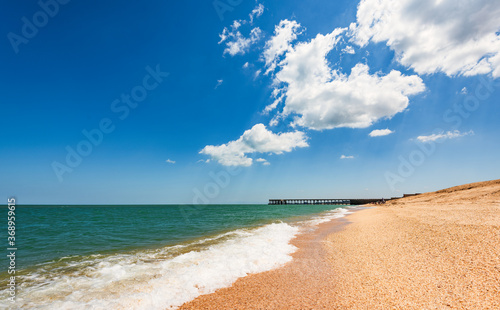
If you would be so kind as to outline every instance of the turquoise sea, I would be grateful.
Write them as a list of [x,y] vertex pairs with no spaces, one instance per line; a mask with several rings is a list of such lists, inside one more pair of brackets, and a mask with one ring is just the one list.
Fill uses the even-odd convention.
[[[347,206],[314,205],[141,205],[107,206],[16,206],[16,278],[17,286],[16,303],[6,306],[15,309],[19,308],[56,309],[172,309],[198,296],[232,284],[237,278],[278,267],[291,260],[290,254],[296,250],[289,242],[298,234],[314,228],[318,223],[342,216],[349,212]],[[8,293],[8,258],[3,254],[0,276],[0,298],[6,301]],[[7,225],[2,229],[2,239],[7,250]],[[0,210],[7,219],[7,208],[3,206]]]

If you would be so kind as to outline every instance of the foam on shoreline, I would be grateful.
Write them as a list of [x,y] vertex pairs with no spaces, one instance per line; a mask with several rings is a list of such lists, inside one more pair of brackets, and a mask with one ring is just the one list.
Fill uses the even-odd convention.
[[242,229],[231,232],[227,239],[200,251],[195,250],[166,259],[160,258],[167,256],[169,251],[175,251],[174,247],[148,253],[89,258],[85,260],[67,264],[59,270],[55,269],[48,272],[43,269],[21,277],[17,304],[20,308],[49,309],[113,309],[118,308],[141,309],[157,309],[174,308],[202,294],[210,293],[219,288],[229,286],[237,279],[251,273],[263,272],[280,266],[292,260],[290,255],[297,249],[288,243],[298,233],[299,229],[284,223],[274,223],[255,229]]

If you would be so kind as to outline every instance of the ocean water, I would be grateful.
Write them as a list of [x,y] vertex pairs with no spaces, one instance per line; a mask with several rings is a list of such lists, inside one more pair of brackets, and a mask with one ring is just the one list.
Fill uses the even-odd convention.
[[[264,271],[279,267],[292,259],[291,254],[297,249],[289,243],[296,235],[315,228],[317,224],[349,214],[347,206],[317,205],[203,205],[198,206],[178,205],[142,206],[16,206],[16,251],[17,300],[15,304],[6,303],[8,295],[8,260],[4,254],[1,261],[3,267],[0,273],[0,296],[2,308],[24,309],[173,309],[196,297],[230,285],[239,278],[252,273]],[[7,228],[0,233],[7,249]],[[0,212],[7,214],[7,208],[0,208]]]

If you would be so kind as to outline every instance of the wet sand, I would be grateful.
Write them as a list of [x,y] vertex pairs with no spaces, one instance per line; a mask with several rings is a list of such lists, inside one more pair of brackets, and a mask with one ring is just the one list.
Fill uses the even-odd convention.
[[440,191],[392,201],[384,205],[356,212],[344,218],[321,224],[318,230],[298,236],[293,242],[299,249],[294,255],[294,260],[282,268],[241,278],[229,288],[221,289],[212,294],[204,295],[184,305],[180,309],[500,309],[500,180],[465,185]]

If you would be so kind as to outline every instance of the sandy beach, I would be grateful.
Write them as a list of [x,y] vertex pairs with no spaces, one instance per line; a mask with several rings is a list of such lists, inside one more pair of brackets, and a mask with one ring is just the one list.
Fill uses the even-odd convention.
[[391,201],[386,204],[358,211],[344,218],[321,224],[317,230],[301,235],[291,242],[299,248],[293,255],[293,261],[278,269],[241,278],[231,286],[203,296],[183,305],[180,309],[500,309],[500,180],[463,185],[439,191]]

